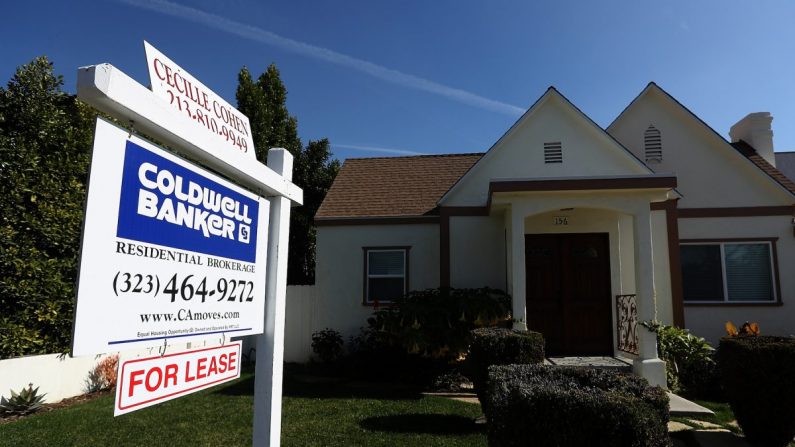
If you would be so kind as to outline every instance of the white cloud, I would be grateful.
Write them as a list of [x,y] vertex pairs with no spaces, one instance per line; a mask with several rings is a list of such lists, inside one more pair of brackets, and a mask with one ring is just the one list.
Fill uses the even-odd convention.
[[217,15],[186,6],[164,0],[118,0],[129,5],[197,23],[250,40],[274,46],[278,48],[308,57],[346,67],[401,86],[427,92],[482,109],[512,116],[521,115],[525,110],[513,105],[483,97],[467,91],[451,87],[413,75],[405,73],[328,49],[287,38],[261,28],[245,24]]
[[426,155],[426,153],[409,150],[371,146],[352,145],[346,144],[331,144],[332,148],[350,149],[353,150],[374,152],[401,155]]

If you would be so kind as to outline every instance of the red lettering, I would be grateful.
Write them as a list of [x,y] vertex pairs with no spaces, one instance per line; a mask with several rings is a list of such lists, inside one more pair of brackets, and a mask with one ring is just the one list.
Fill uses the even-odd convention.
[[232,371],[236,369],[236,365],[235,365],[237,353],[235,350],[235,352],[231,352],[229,355],[229,366],[228,371]]
[[220,355],[219,360],[219,372],[221,373],[225,373],[227,369],[227,355],[228,354],[224,353]]
[[193,377],[190,376],[190,360],[186,361],[186,369],[185,380],[186,384],[188,382],[194,381],[196,378],[195,376]]
[[169,66],[164,64],[165,71],[166,75],[166,80],[167,84],[173,87],[175,87],[174,82],[172,75],[172,71],[170,67]]
[[136,378],[144,373],[144,370],[136,370],[131,373],[130,378],[130,382],[129,386],[128,397],[132,397],[134,393],[134,389],[136,385],[139,385],[143,383],[143,380],[137,379]]
[[218,372],[217,363],[216,357],[214,356],[210,358],[210,364],[208,368],[208,375],[215,374],[219,373]]
[[202,96],[203,102],[202,106],[206,111],[210,111],[209,102],[208,96],[206,92],[202,92]]
[[[161,386],[163,374],[162,371],[159,367],[154,367],[147,372],[145,380],[145,386],[148,391],[153,392],[157,390]],[[156,377],[157,381],[152,385],[150,380],[156,372]]]
[[197,362],[197,369],[196,378],[200,379],[206,377],[206,373],[202,373],[206,368],[206,367],[205,363],[207,359],[205,358],[199,358]]
[[177,364],[168,364],[165,369],[164,388],[167,388],[170,378],[173,382],[173,385],[176,386],[177,382],[177,376],[178,368]]
[[[186,93],[185,84],[184,86],[185,82],[184,80],[179,73],[174,73],[173,76],[174,87],[176,88],[179,93],[185,94]],[[181,84],[182,85],[182,89],[180,89]]]
[[162,61],[161,61],[157,58],[155,58],[153,62],[154,68],[156,74],[159,79],[164,80],[166,79],[164,75],[161,74],[159,67],[164,67],[164,65]]

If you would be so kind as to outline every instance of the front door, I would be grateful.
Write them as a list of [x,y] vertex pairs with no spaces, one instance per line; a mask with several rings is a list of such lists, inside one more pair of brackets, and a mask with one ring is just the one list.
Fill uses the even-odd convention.
[[546,351],[548,355],[613,355],[611,288],[609,253],[609,239],[607,233],[587,233],[583,234],[528,234],[525,238],[527,328],[543,333],[546,341]]

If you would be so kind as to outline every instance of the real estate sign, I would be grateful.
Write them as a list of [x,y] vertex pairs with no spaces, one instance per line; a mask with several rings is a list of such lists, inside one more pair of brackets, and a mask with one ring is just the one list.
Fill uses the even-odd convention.
[[73,355],[95,354],[164,344],[169,339],[184,341],[220,334],[238,336],[263,333],[269,205],[268,201],[158,147],[102,119],[98,119],[93,150],[81,254],[73,344]]
[[255,159],[255,151],[248,118],[211,90],[147,42],[144,43],[152,91],[158,96],[165,100],[180,114],[194,123],[197,131],[211,134],[221,147],[225,147],[245,153]]
[[147,358],[124,359],[119,365],[114,408],[114,415],[117,416],[180,397],[238,378],[241,370],[240,365],[241,343],[239,341],[230,344]]

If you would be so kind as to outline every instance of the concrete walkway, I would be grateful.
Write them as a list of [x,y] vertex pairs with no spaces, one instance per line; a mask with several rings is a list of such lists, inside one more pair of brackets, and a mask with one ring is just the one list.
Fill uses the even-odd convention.
[[669,408],[671,416],[713,416],[714,412],[704,407],[697,404],[672,393],[668,391],[669,403]]

